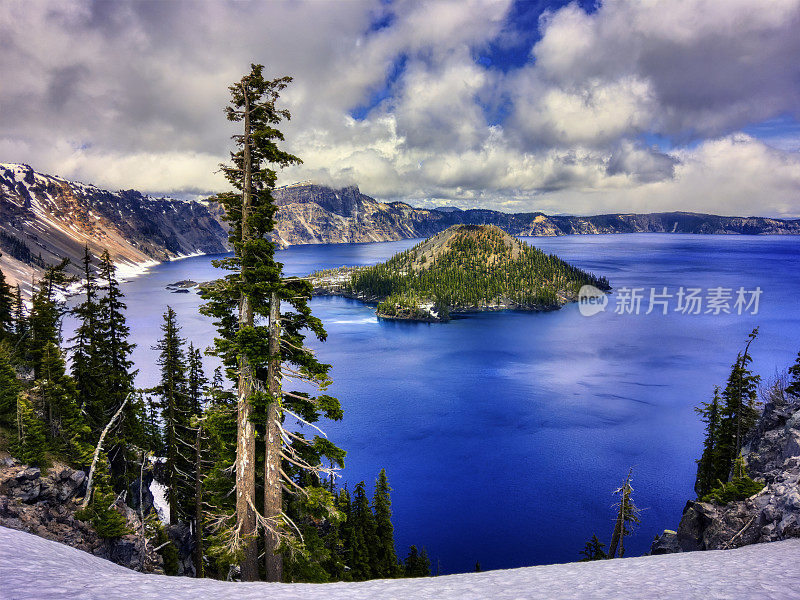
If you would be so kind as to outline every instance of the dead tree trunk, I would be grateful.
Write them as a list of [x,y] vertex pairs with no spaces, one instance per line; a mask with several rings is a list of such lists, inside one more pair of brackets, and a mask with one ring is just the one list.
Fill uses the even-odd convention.
[[632,475],[632,470],[631,468],[622,486],[614,492],[620,495],[620,499],[617,506],[618,510],[608,555],[608,558],[615,558],[619,547],[619,556],[621,559],[624,555],[624,537],[630,533],[628,529],[628,524],[639,523],[639,510],[635,505],[631,497],[633,489],[631,485]]
[[[282,487],[280,479],[282,437],[279,428],[280,411],[279,398],[281,393],[280,374],[280,300],[274,291],[270,299],[269,340],[268,390],[273,399],[268,408],[265,447],[264,498],[264,516],[267,522],[276,525],[282,511]],[[280,582],[282,578],[282,556],[277,552],[279,541],[275,532],[268,527],[265,531],[265,564],[267,581]]]
[[102,432],[94,452],[92,461],[89,472],[86,492],[81,507],[83,510],[88,506],[91,496],[94,472],[99,455],[102,449],[102,445],[107,434],[111,428],[114,422],[118,419],[132,393],[129,393]]

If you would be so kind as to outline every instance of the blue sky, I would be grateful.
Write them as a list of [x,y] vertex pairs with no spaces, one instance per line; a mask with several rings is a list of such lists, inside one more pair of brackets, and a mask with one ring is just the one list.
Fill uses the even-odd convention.
[[333,186],[355,185],[376,198],[425,206],[439,205],[582,214],[621,211],[689,210],[729,214],[800,215],[800,0],[683,0],[572,2],[494,0],[374,1],[205,2],[202,11],[189,1],[156,2],[91,0],[26,2],[9,0],[0,16],[0,107],[0,162],[27,162],[39,170],[111,187],[198,198],[226,187],[215,166],[226,157],[232,131],[222,115],[228,85],[256,61],[266,65],[268,74],[295,77],[281,99],[294,116],[284,127],[287,147],[305,162],[280,173],[280,183],[309,179]]

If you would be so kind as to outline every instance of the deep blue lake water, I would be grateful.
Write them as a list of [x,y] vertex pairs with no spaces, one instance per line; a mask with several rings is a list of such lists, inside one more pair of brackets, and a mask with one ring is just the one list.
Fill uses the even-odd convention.
[[[527,241],[580,267],[608,277],[615,290],[604,313],[584,318],[574,303],[555,313],[482,313],[438,325],[377,321],[372,307],[341,298],[314,298],[312,307],[328,328],[329,341],[318,346],[321,359],[333,364],[333,393],[342,400],[346,419],[325,426],[330,437],[349,452],[343,478],[351,484],[366,479],[369,489],[382,466],[392,483],[397,552],[404,557],[410,544],[424,546],[442,573],[470,571],[478,559],[485,570],[577,560],[585,541],[594,533],[607,544],[613,527],[612,493],[633,466],[635,500],[643,510],[642,523],[626,545],[629,556],[645,553],[654,535],[677,526],[685,501],[691,497],[703,429],[692,407],[710,398],[715,384],[724,384],[730,366],[752,328],[759,325],[762,333],[752,349],[755,369],[766,379],[792,362],[800,347],[800,239],[788,237],[711,236],[636,234],[632,235],[531,238]],[[168,303],[178,312],[184,335],[200,346],[208,346],[214,334],[209,322],[197,314],[198,295],[168,293],[163,286],[180,279],[207,280],[218,276],[206,256],[160,265],[124,285],[140,386],[152,385],[157,377],[152,347],[159,335],[160,315]],[[669,314],[614,314],[614,307],[624,286],[645,288],[644,313],[651,286],[677,293],[679,287],[762,289],[758,315],[687,315],[673,310],[677,301],[673,298]],[[417,241],[387,243],[297,246],[278,253],[287,273],[300,275],[327,266],[376,264]]]

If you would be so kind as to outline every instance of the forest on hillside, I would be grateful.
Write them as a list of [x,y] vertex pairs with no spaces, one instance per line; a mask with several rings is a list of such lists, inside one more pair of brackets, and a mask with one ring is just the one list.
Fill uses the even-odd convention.
[[496,305],[508,308],[547,310],[560,307],[569,299],[575,299],[581,287],[588,284],[605,291],[611,289],[607,279],[588,273],[536,248],[518,241],[494,226],[456,226],[441,251],[429,251],[430,239],[396,255],[384,263],[354,271],[350,283],[350,291],[356,295],[379,298],[378,314],[393,315],[400,308],[409,308],[432,302],[440,314]]

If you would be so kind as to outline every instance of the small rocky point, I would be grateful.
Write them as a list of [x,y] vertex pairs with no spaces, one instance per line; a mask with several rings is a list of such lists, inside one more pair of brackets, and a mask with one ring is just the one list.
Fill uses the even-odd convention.
[[656,539],[651,548],[652,555],[684,551],[728,549],[752,544],[775,541],[800,536],[800,398],[789,397],[785,400],[767,403],[761,417],[746,439],[742,451],[750,476],[766,485],[761,491],[747,499],[729,503],[723,506],[697,501],[687,502],[677,532],[667,531]]

